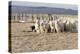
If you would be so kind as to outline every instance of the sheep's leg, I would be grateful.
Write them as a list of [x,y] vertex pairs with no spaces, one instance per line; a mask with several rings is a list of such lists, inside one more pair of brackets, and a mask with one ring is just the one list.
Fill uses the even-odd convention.
[[40,28],[40,33],[43,33],[44,32],[43,28]]

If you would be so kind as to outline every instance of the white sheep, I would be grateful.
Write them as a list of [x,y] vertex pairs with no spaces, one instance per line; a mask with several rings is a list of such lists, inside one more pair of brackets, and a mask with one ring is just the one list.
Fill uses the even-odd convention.
[[63,31],[64,33],[64,24],[60,18],[59,20],[58,23],[59,21],[59,25],[62,33]]
[[58,21],[56,19],[55,24],[55,28],[57,33],[61,32],[61,28]]
[[44,31],[44,21],[42,20],[40,20],[40,33],[43,33]]
[[49,27],[50,25],[51,32],[55,32],[55,22],[51,20],[49,22]]
[[35,29],[37,33],[40,33],[39,26],[39,20],[36,20],[35,25]]
[[72,32],[78,32],[78,21],[74,21],[72,25],[73,25],[72,30]]

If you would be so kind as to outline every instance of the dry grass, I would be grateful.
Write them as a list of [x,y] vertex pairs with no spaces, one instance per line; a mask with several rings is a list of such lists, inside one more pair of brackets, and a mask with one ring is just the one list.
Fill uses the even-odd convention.
[[12,52],[30,52],[45,51],[49,51],[58,50],[73,49],[77,49],[78,47],[78,34],[76,33],[68,33],[70,32],[64,33],[66,32],[62,33],[51,33],[37,34],[34,32],[29,32],[32,30],[29,28],[31,25],[31,23],[12,23],[11,26],[11,38],[12,46],[11,44],[12,50]]

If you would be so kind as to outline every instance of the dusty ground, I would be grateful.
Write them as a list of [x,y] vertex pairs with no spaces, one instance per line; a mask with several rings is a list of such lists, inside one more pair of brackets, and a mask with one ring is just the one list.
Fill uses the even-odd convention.
[[62,33],[51,33],[37,34],[34,32],[30,32],[30,28],[29,28],[31,24],[32,23],[12,23],[11,26],[11,45],[12,49],[11,47],[12,52],[30,52],[45,51],[49,51],[58,50],[73,49],[77,49],[78,47],[78,34],[76,33],[68,33],[70,32],[64,33],[66,32]]

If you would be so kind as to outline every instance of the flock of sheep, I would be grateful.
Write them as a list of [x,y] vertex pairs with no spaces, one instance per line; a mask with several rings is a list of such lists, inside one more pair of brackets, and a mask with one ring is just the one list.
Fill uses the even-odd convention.
[[69,20],[65,20],[67,19],[63,20],[58,18],[54,18],[49,20],[44,20],[36,19],[34,24],[35,25],[31,27],[33,32],[35,32],[39,34],[42,33],[54,33],[67,32],[78,32],[78,21],[76,20],[71,21]]

